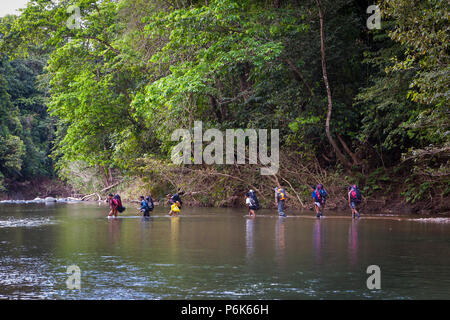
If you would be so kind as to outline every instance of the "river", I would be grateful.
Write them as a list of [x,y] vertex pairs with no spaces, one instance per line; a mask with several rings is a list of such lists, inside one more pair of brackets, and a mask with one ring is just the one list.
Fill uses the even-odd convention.
[[[384,216],[363,216],[358,220],[351,220],[349,212],[330,214],[319,220],[310,212],[297,213],[287,218],[279,218],[274,211],[257,211],[257,218],[247,218],[245,209],[199,208],[183,208],[180,217],[171,218],[166,215],[169,209],[157,207],[152,218],[146,220],[138,216],[132,205],[117,219],[106,219],[108,208],[103,204],[82,203],[74,204],[56,204],[0,205],[0,299],[450,299],[450,219]],[[66,282],[68,278],[67,267],[76,265],[80,271],[80,289],[69,289]],[[366,270],[371,264],[379,267],[380,289],[368,289],[366,280],[373,275]]]

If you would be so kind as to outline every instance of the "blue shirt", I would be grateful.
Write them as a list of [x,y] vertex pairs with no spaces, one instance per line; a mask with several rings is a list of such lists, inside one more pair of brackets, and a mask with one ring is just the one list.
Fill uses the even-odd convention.
[[146,211],[150,209],[148,206],[147,202],[146,200],[142,200],[141,205],[140,211],[141,210],[146,210]]

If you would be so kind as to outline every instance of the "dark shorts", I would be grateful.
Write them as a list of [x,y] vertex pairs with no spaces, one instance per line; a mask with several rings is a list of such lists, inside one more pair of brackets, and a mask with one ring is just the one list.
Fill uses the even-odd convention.
[[150,210],[144,210],[143,212],[143,216],[148,216],[146,217],[150,216]]
[[353,209],[357,209],[358,205],[359,207],[359,202],[353,202],[353,200],[350,204],[350,207]]
[[258,210],[258,207],[254,206],[249,206],[249,210]]

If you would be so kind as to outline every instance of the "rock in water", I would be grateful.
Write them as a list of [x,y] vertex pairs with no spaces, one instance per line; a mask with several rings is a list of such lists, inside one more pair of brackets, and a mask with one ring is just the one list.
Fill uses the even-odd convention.
[[47,197],[43,200],[46,202],[56,202],[56,199],[52,197]]

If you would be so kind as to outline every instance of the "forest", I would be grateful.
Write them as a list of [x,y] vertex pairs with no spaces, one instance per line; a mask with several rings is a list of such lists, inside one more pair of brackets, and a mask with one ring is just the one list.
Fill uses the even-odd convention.
[[[54,195],[98,195],[103,198],[111,191],[120,192],[124,199],[136,199],[139,195],[150,193],[157,199],[170,192],[184,191],[187,204],[201,206],[243,206],[243,192],[255,189],[264,206],[273,206],[273,187],[282,185],[288,193],[290,207],[311,208],[309,185],[323,183],[330,193],[330,208],[340,209],[345,206],[347,186],[359,184],[366,207],[413,212],[450,213],[449,65],[449,2],[439,0],[198,0],[32,0],[20,14],[0,17],[0,195],[4,198],[12,197],[18,190],[28,197]],[[176,165],[169,158],[176,143],[170,138],[174,130],[182,128],[192,130],[195,121],[202,121],[204,131],[209,128],[278,129],[280,141],[280,166],[276,175],[259,175],[260,166],[252,164],[226,165]]]

